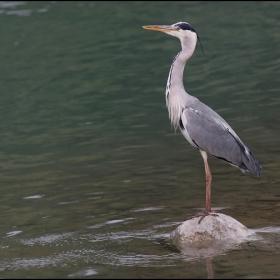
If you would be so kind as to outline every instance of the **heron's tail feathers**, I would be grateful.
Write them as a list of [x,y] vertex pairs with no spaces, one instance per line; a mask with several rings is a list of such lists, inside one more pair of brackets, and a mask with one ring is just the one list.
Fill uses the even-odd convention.
[[260,175],[263,171],[263,169],[254,155],[245,145],[241,140],[233,131],[229,131],[230,135],[231,134],[238,144],[240,148],[241,156],[241,163],[238,165],[239,169],[243,172],[248,171],[252,173],[255,177],[259,177]]
[[246,147],[243,151],[242,157],[242,161],[239,167],[241,171],[245,172],[244,171],[246,170],[252,173],[255,177],[259,177],[263,170],[262,166],[261,166],[256,158],[250,150]]

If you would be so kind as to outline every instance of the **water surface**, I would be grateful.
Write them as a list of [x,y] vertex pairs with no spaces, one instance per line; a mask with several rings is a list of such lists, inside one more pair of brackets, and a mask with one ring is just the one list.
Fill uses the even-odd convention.
[[[280,4],[275,2],[56,2],[0,2],[0,78],[0,125],[1,235],[0,278],[256,278],[280,278],[279,258],[280,234],[279,208],[280,204],[279,90],[280,56],[279,14]],[[210,259],[190,257],[175,247],[170,240],[170,233],[193,213],[204,207],[205,194],[203,161],[197,150],[190,146],[180,133],[171,129],[165,102],[165,87],[170,65],[180,48],[179,40],[161,33],[144,31],[141,25],[156,24],[171,24],[181,20],[191,23],[198,32],[203,45],[205,57],[198,46],[194,55],[186,66],[184,78],[186,90],[221,114],[258,158],[264,169],[262,176],[256,179],[212,157],[209,161],[213,176],[212,201],[214,207],[233,217],[260,235],[263,239],[244,243],[238,247]]]

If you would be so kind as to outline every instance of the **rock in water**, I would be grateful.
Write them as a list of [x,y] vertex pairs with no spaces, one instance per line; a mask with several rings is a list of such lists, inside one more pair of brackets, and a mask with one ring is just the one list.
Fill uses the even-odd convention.
[[207,215],[209,216],[204,217],[200,224],[198,223],[201,217],[191,219],[184,222],[171,233],[171,238],[175,244],[181,249],[188,247],[201,247],[201,244],[205,249],[205,244],[227,244],[226,248],[230,244],[239,244],[244,241],[249,237],[254,235],[255,233],[251,230],[247,228],[239,222],[233,218],[222,213],[218,213],[217,216]]

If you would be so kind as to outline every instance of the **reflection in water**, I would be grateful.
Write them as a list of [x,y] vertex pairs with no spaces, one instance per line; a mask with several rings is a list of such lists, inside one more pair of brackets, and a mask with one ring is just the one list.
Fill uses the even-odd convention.
[[216,242],[206,243],[199,246],[183,246],[185,247],[180,249],[186,261],[191,261],[201,259],[207,259],[212,258],[219,255],[224,254],[228,251],[237,249],[241,249],[240,244],[232,242],[233,243],[226,241],[228,242]]
[[212,262],[212,258],[207,258],[206,261],[206,267],[207,275],[207,279],[213,279],[214,273],[213,274]]

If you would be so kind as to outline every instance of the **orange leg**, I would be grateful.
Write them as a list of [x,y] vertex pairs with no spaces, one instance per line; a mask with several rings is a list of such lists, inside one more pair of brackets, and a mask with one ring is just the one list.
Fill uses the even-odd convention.
[[203,219],[206,216],[210,215],[217,216],[216,214],[213,214],[217,211],[213,211],[211,208],[211,187],[212,177],[211,173],[210,168],[207,161],[207,154],[205,151],[201,150],[200,151],[204,161],[205,170],[205,174],[206,192],[206,200],[205,209],[203,212],[199,212],[195,214],[186,220],[191,219],[197,217],[201,217],[198,223],[200,223]]
[[211,187],[212,177],[211,173],[210,168],[207,161],[207,153],[203,151],[201,151],[201,154],[203,158],[205,167],[205,173],[206,191],[206,199],[205,210],[205,214],[208,215],[211,211]]

